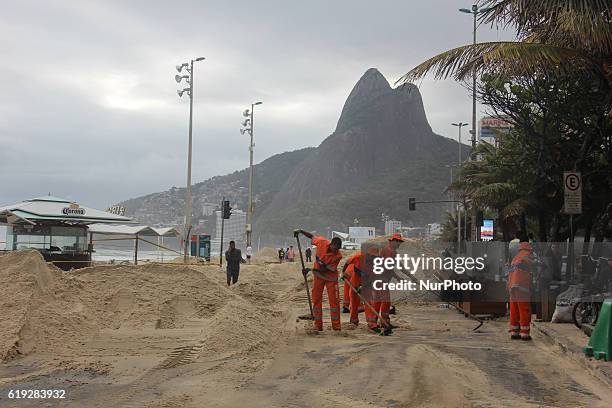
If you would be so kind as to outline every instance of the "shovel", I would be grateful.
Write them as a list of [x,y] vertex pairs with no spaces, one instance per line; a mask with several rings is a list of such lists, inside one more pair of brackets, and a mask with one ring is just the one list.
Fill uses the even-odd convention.
[[[309,306],[310,311],[310,315],[304,315],[298,316],[299,319],[304,320],[314,320],[314,316],[312,304],[309,287],[307,278],[306,274],[302,273],[304,278],[305,287],[307,295]],[[300,240],[298,235],[296,235],[297,245],[301,263],[302,271],[305,269],[305,265],[301,248]]]

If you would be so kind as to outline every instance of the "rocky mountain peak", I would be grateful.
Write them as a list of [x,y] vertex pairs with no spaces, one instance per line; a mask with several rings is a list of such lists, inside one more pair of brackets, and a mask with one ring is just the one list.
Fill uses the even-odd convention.
[[382,96],[387,95],[393,90],[385,78],[376,68],[369,68],[362,76],[353,88],[345,103],[340,117],[338,123],[337,130],[344,128],[347,119],[369,106],[376,100]]

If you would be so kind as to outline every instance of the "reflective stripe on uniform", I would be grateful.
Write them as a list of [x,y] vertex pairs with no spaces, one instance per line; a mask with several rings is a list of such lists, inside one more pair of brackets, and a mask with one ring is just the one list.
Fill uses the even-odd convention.
[[[336,276],[332,278],[327,277],[322,274],[321,271],[319,271],[315,269],[313,269],[313,274],[314,272],[315,276],[323,280],[333,282],[337,282],[337,276]],[[333,272],[331,271],[324,271],[327,272]]]
[[531,291],[527,288],[523,287],[516,283],[510,287],[510,290],[515,289],[516,289],[523,292],[529,293]]
[[319,265],[324,267],[326,269],[322,271],[319,272],[327,272],[327,271],[331,272],[335,272],[338,271],[334,268],[331,268],[317,256],[316,257],[316,263]]
[[512,264],[509,269],[509,273],[515,272],[520,269],[526,271],[527,271],[530,269],[530,265],[524,262],[519,262],[515,264]]

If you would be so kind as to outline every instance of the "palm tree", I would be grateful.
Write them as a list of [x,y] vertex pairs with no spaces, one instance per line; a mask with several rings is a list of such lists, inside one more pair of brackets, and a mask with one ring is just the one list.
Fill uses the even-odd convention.
[[503,225],[502,231],[506,236],[508,232],[505,227],[510,220],[524,216],[531,206],[528,200],[523,198],[530,196],[524,191],[524,185],[517,177],[516,166],[505,155],[507,150],[498,150],[486,142],[475,146],[474,153],[480,156],[482,160],[466,162],[461,171],[459,178],[449,186],[448,190],[456,194],[464,200],[479,208],[490,208],[496,210]]
[[488,73],[508,77],[541,74],[556,76],[578,71],[589,72],[602,79],[608,88],[608,94],[612,88],[612,11],[612,0],[486,0],[483,5],[491,7],[479,17],[483,23],[516,27],[517,41],[511,42],[489,42],[455,48],[433,57],[417,66],[398,80],[398,83],[410,82],[423,77],[429,73],[433,73],[436,79],[452,77],[460,81],[467,79],[475,73]]

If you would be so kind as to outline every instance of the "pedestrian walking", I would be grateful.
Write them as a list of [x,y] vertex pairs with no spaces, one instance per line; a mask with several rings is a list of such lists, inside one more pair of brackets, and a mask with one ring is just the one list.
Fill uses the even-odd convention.
[[226,264],[227,284],[229,286],[238,282],[239,275],[240,269],[240,264],[246,262],[242,257],[241,251],[235,247],[235,241],[229,241],[229,249],[225,253]]
[[285,252],[282,247],[280,249],[279,247],[278,253],[279,263],[282,263],[285,257]]
[[312,262],[312,250],[309,245],[305,251],[306,262]]
[[248,264],[252,263],[251,262],[252,252],[252,248],[249,244],[246,248],[246,256]]
[[[333,330],[341,330],[338,279],[338,265],[342,258],[340,250],[342,243],[339,237],[334,237],[331,241],[321,236],[315,236],[311,233],[303,230],[295,230],[294,234],[296,238],[301,233],[311,240],[311,244],[316,246],[315,262],[312,269],[313,275],[313,280],[312,295],[314,326],[316,330],[323,331],[323,320],[322,311],[323,292],[326,288],[330,307],[330,316]],[[304,268],[302,272],[306,276],[311,269]]]
[[295,258],[295,251],[293,247],[294,246],[290,246],[287,252],[287,258],[289,262],[294,262]]

